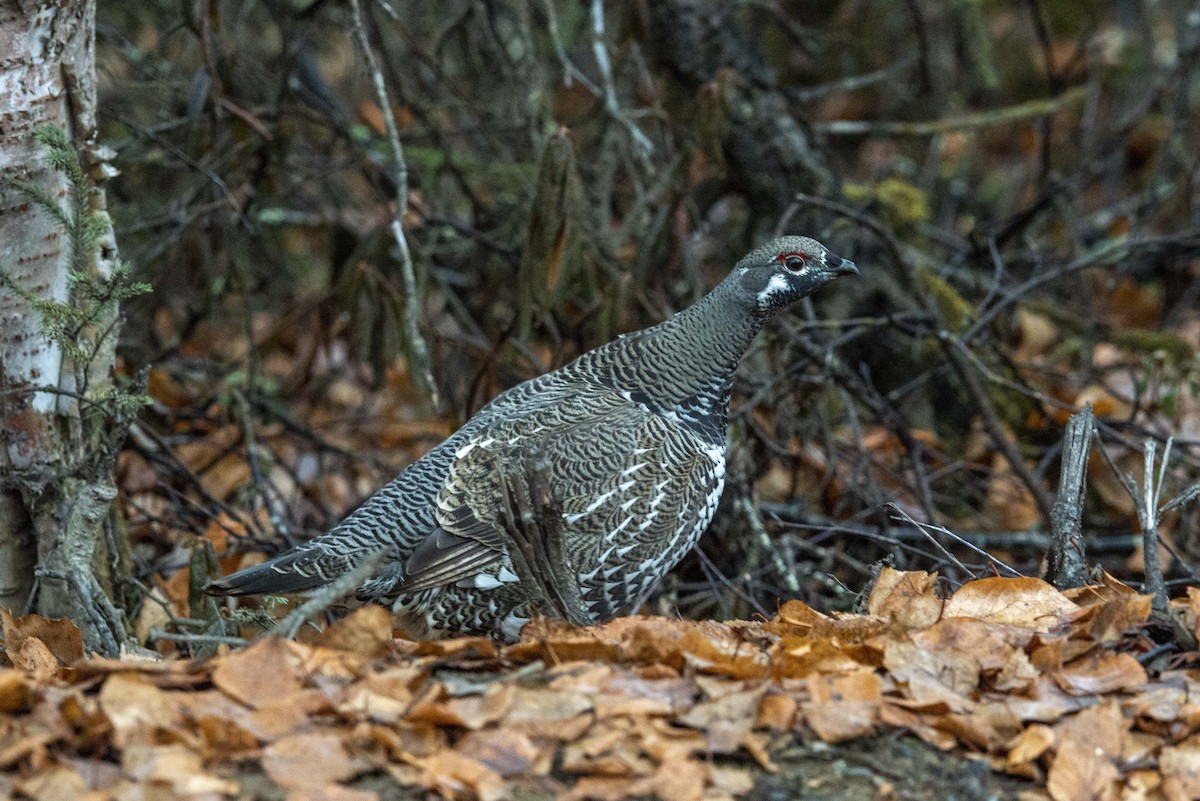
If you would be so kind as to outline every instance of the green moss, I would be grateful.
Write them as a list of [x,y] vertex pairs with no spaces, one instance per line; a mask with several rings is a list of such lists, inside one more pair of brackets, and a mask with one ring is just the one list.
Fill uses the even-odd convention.
[[924,291],[932,297],[940,313],[943,325],[953,333],[961,333],[969,326],[973,318],[974,306],[964,298],[944,279],[928,268],[918,268],[917,275]]

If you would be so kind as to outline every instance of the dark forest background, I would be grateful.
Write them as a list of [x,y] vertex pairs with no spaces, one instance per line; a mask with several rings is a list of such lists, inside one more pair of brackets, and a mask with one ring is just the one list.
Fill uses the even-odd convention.
[[[147,594],[136,617],[140,637],[199,633],[201,583],[324,530],[504,388],[559,365],[620,333],[655,323],[702,295],[751,247],[780,232],[812,234],[863,270],[772,323],[744,362],[734,398],[730,483],[710,534],[665,584],[650,611],[723,618],[773,613],[780,598],[801,598],[819,609],[850,609],[880,563],[939,572],[951,584],[996,572],[1035,575],[1050,543],[1065,424],[1073,411],[1091,404],[1100,438],[1088,464],[1081,537],[1090,563],[1140,584],[1145,502],[1120,480],[1128,472],[1141,489],[1147,441],[1169,450],[1160,507],[1196,481],[1200,459],[1200,218],[1198,183],[1200,13],[1188,2],[782,0],[595,2],[214,2],[183,3],[102,3],[98,31],[102,139],[117,152],[107,194],[123,255],[155,291],[128,303],[120,359],[127,375],[149,365],[150,406],[134,425],[117,469],[139,584]],[[1200,519],[1196,504],[1181,504],[1156,519],[1166,584],[1196,580]]]

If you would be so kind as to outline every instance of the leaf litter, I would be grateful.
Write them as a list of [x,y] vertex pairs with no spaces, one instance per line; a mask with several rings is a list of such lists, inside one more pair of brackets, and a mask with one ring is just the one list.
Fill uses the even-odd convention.
[[[391,615],[377,606],[361,608],[307,644],[269,637],[204,660],[87,659],[72,625],[31,616],[3,618],[7,667],[0,668],[0,792],[35,799],[220,799],[238,796],[247,770],[258,770],[292,799],[378,800],[379,792],[354,785],[374,775],[449,799],[497,801],[532,791],[570,801],[609,801],[650,796],[676,801],[715,801],[747,794],[758,776],[775,770],[778,753],[797,739],[838,743],[890,729],[906,730],[939,749],[963,752],[999,771],[1034,781],[1026,800],[1157,799],[1172,801],[1200,797],[1200,674],[1182,654],[1174,668],[1150,673],[1139,660],[1154,647],[1145,633],[1150,601],[1108,576],[1099,585],[1063,593],[1034,578],[991,578],[970,582],[946,598],[938,597],[936,575],[883,569],[862,614],[822,614],[796,600],[785,603],[771,620],[725,623],[630,617],[583,630],[550,620],[534,621],[517,644],[502,648],[478,637],[420,643],[394,637]],[[1195,628],[1197,592],[1175,608]]]

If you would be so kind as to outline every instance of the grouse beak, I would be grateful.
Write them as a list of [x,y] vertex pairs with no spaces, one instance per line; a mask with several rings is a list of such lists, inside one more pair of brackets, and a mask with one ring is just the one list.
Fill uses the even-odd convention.
[[849,260],[830,253],[826,258],[827,269],[834,277],[838,277],[848,275],[858,275],[859,271],[855,263]]

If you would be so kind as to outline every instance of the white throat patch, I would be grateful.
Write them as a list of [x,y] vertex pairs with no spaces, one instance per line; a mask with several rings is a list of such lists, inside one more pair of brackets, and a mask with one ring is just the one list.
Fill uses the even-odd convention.
[[777,273],[771,276],[765,288],[758,293],[757,299],[759,307],[764,307],[771,305],[770,301],[776,295],[789,289],[789,281],[784,275]]

